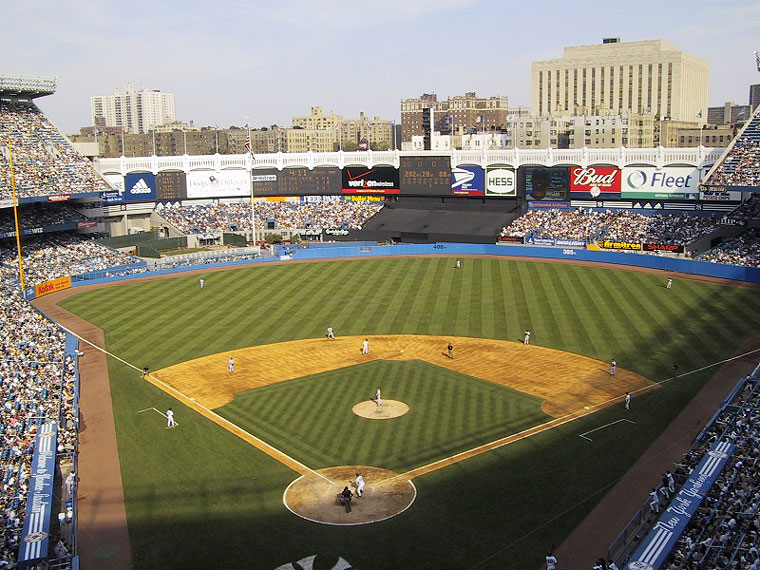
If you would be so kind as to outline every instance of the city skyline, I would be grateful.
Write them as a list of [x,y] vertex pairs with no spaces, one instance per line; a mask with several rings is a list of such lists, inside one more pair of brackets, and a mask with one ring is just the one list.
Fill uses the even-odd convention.
[[[32,4],[13,3],[6,8],[3,22],[4,52],[14,56],[2,64],[1,73],[57,76],[57,93],[37,100],[39,106],[63,131],[72,133],[90,124],[90,96],[114,93],[128,83],[176,95],[176,119],[202,126],[242,126],[250,116],[252,126],[289,125],[292,117],[308,115],[312,105],[352,119],[361,113],[400,122],[400,100],[434,92],[442,99],[474,90],[480,97],[507,96],[511,107],[531,107],[531,62],[562,57],[565,46],[600,44],[603,37],[618,37],[624,42],[662,38],[710,64],[709,106],[718,106],[727,101],[747,104],[749,85],[760,82],[752,51],[760,49],[760,4],[743,0],[719,4],[704,1],[657,3],[647,0],[636,5],[614,6],[597,1],[573,5],[553,1],[545,2],[539,15],[528,6],[509,6],[495,1],[431,0],[349,3],[342,0],[327,0],[318,5],[297,0],[277,4],[220,0],[212,14],[199,2],[153,4],[141,0],[125,5],[109,1],[89,0],[67,5],[41,0]],[[37,37],[23,21],[33,22]]]

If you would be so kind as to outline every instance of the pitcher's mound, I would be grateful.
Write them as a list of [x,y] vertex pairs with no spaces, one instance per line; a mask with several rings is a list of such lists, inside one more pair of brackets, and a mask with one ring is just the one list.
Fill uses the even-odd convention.
[[[410,480],[398,476],[395,472],[375,467],[361,466],[341,466],[322,469],[316,471],[325,478],[314,476],[302,476],[291,483],[284,493],[283,502],[291,512],[309,521],[332,525],[359,525],[382,521],[401,513],[411,506],[416,496],[416,488]],[[356,490],[353,484],[357,473],[361,473],[365,480],[365,488],[361,499],[355,496],[351,502],[351,512],[346,512],[345,507],[338,502],[338,495],[346,485],[355,495]]]
[[367,419],[389,419],[399,417],[407,413],[410,409],[408,405],[399,401],[382,399],[382,406],[377,406],[374,400],[369,400],[360,402],[353,406],[352,410],[354,414]]

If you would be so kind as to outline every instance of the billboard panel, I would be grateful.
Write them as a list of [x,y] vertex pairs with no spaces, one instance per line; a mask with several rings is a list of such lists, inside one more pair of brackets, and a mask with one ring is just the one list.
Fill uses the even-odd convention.
[[528,201],[540,201],[559,202],[568,200],[570,184],[569,175],[570,167],[556,167],[528,166],[518,168],[518,188]]
[[496,168],[488,168],[486,172],[485,190],[485,194],[491,196],[516,197],[517,193],[517,183],[515,170],[510,168],[502,167]]
[[400,189],[402,193],[407,194],[446,196],[451,194],[451,165],[449,156],[418,156],[414,157],[400,157]]
[[458,195],[483,195],[484,191],[484,175],[482,167],[470,166],[463,166],[459,167],[455,167],[451,169],[451,194]]
[[[376,167],[372,168],[360,167],[345,167],[342,172],[342,192],[349,194],[400,194],[399,170],[393,167]],[[450,184],[447,174],[447,185]]]
[[254,195],[260,196],[283,195],[301,196],[306,195],[337,195],[341,194],[342,182],[340,169],[336,167],[311,168],[287,168],[280,170],[274,168],[254,169],[252,179]]
[[156,176],[156,192],[158,200],[181,200],[187,198],[187,184],[185,172],[179,171],[173,172],[159,172]]
[[659,169],[652,167],[624,167],[622,171],[621,197],[635,199],[697,199],[699,191],[700,172],[698,168],[690,167],[671,167]]
[[135,202],[156,201],[156,178],[154,174],[150,173],[133,173],[125,175],[124,182],[124,191],[122,197],[122,201],[127,202]]
[[188,172],[186,180],[187,192],[187,198],[212,198],[250,195],[250,176],[247,170],[232,170],[213,171],[209,170]]
[[617,167],[607,166],[590,166],[588,167],[572,167],[570,171],[570,187],[571,197],[575,199],[619,199],[621,191],[621,171]]

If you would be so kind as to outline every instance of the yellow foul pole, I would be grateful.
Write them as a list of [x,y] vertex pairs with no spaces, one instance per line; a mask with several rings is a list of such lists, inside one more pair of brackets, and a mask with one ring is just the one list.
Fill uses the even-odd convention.
[[19,282],[22,293],[25,291],[25,287],[22,260],[21,244],[20,239],[20,231],[18,219],[17,199],[16,195],[14,169],[12,149],[10,141],[8,144],[9,157],[10,173],[14,219],[14,224],[16,236],[17,255],[18,267],[18,274]]

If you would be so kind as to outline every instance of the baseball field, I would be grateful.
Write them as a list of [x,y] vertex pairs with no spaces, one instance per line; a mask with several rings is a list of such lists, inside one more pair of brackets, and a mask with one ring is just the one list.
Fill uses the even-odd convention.
[[[537,569],[550,545],[559,545],[714,373],[716,364],[734,355],[743,341],[759,334],[760,294],[754,290],[677,278],[669,291],[663,275],[577,265],[469,257],[458,270],[447,256],[280,264],[117,284],[72,295],[59,304],[104,331],[108,369],[135,568],[336,568]],[[336,501],[336,494],[362,471],[368,486],[349,514]],[[166,429],[165,411],[173,409],[178,428]],[[621,404],[625,391],[634,395],[630,411]],[[531,330],[531,345],[522,345],[524,330]],[[380,386],[384,406],[371,400]],[[335,341],[324,337],[328,325],[336,331]],[[362,340],[369,340],[369,354],[361,354]],[[141,367],[150,366],[149,378],[141,379]],[[610,376],[611,359],[617,362],[616,375]]]

